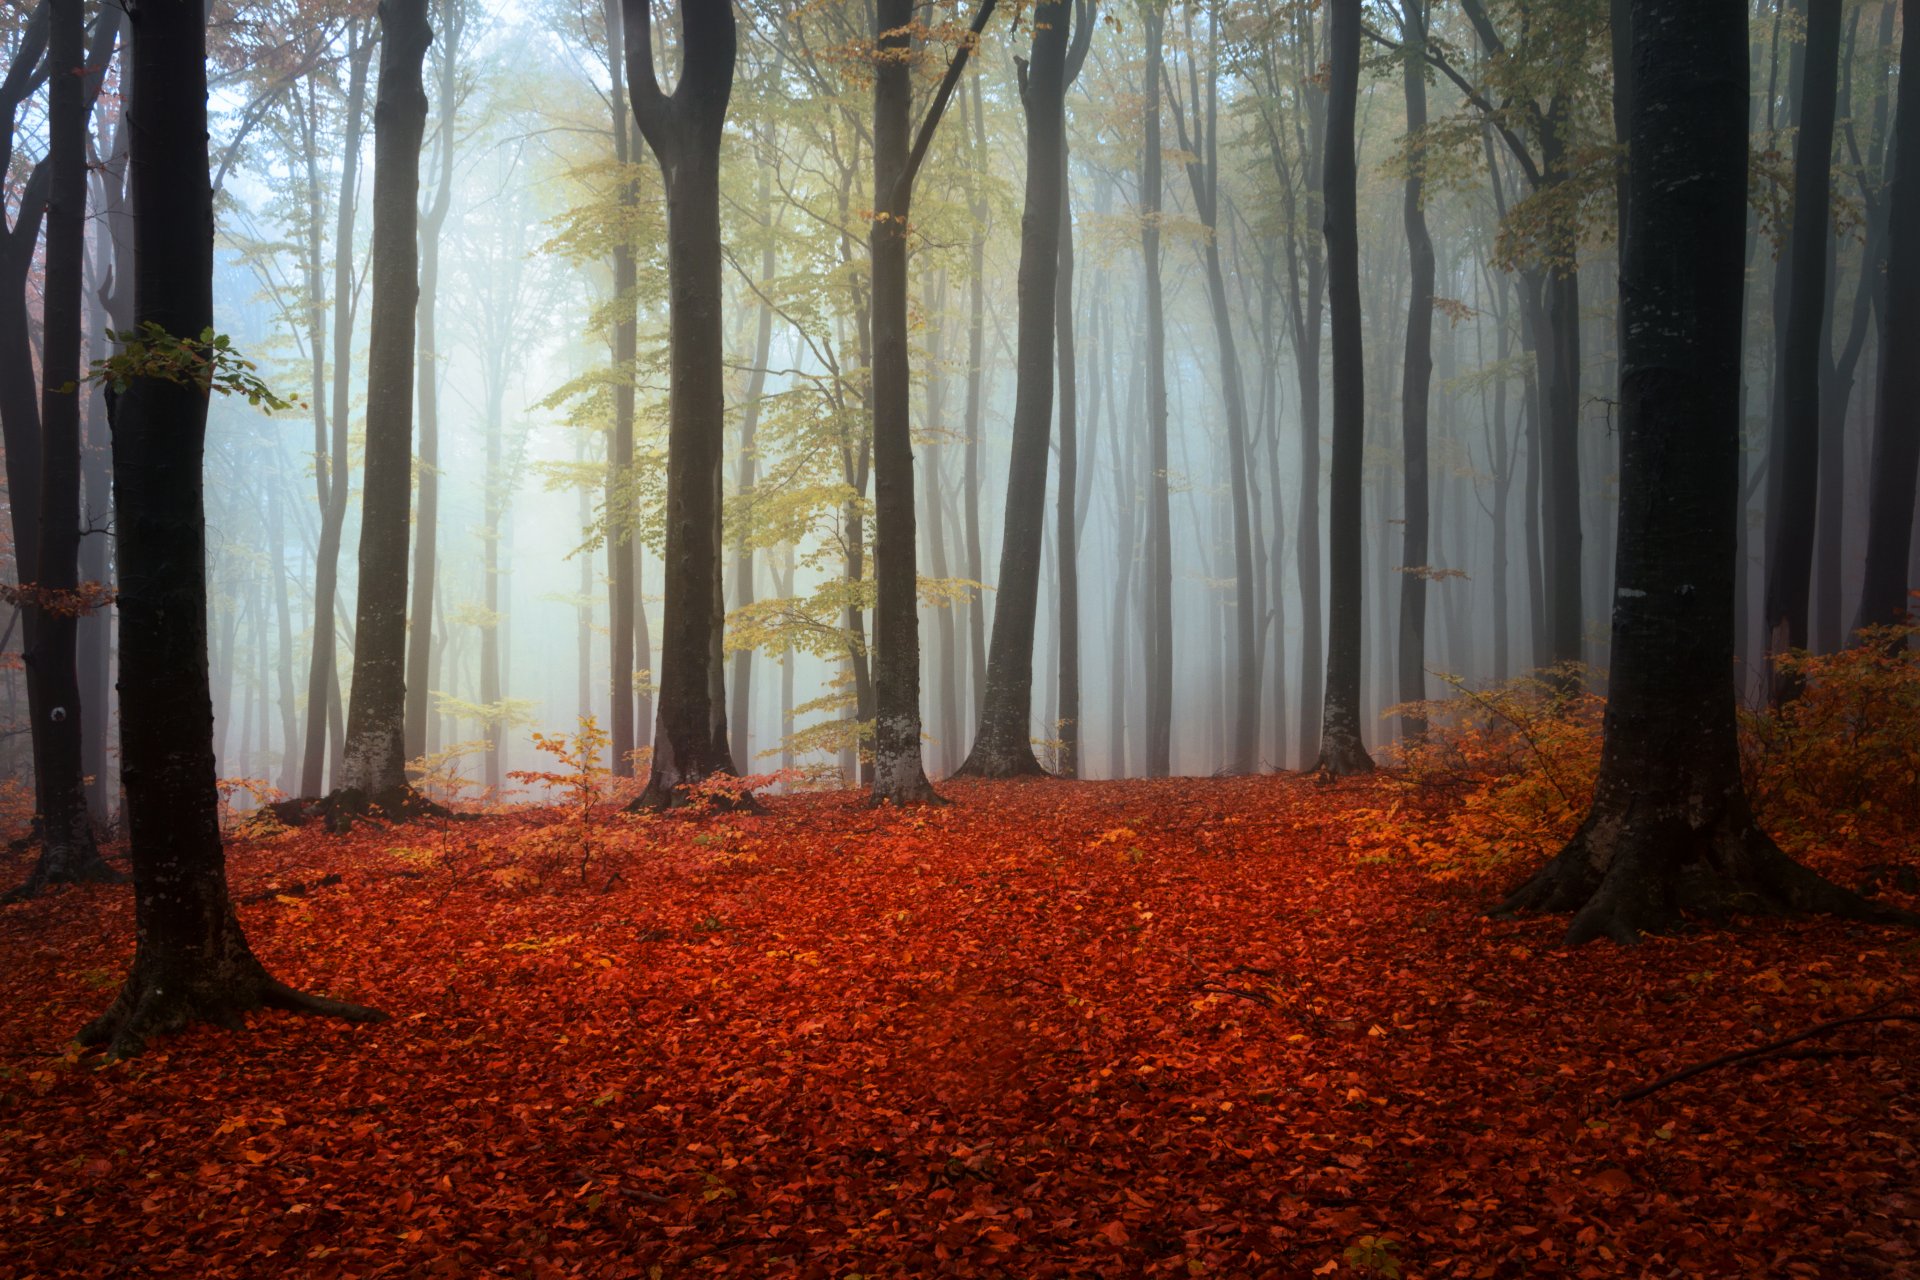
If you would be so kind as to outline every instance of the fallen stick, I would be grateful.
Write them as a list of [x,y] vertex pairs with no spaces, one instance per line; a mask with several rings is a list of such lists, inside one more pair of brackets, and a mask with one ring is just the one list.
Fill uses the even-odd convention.
[[1864,1012],[1824,1022],[1760,1046],[1727,1054],[1686,1067],[1619,1095],[1610,1101],[1615,1105],[1637,1101],[1667,1087],[1723,1066],[1779,1055],[1779,1051],[1797,1043],[1833,1032],[1849,1026],[1894,1022],[1920,1022],[1920,1014],[1885,1014],[1878,1012],[1904,997],[1904,993],[1877,1003]]

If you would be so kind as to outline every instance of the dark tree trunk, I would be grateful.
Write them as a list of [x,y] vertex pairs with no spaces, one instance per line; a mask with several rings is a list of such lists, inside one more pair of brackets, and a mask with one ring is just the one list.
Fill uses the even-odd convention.
[[444,3],[444,29],[437,88],[440,101],[436,140],[438,171],[432,202],[421,217],[416,381],[419,418],[419,461],[412,585],[411,625],[406,640],[404,748],[409,759],[425,754],[431,693],[430,670],[434,637],[433,614],[436,575],[440,469],[437,394],[439,387],[436,315],[440,239],[451,202],[457,93],[456,58],[463,12],[459,3]]
[[[1785,335],[1781,353],[1782,432],[1778,492],[1779,512],[1772,525],[1764,627],[1770,657],[1808,646],[1809,600],[1819,483],[1821,343],[1825,322],[1831,159],[1837,93],[1841,0],[1810,0],[1795,163],[1795,183]],[[1797,681],[1779,672],[1771,683],[1775,702],[1790,700],[1797,692]]]
[[978,732],[960,775],[1003,778],[1044,774],[1032,748],[1031,729],[1034,646],[1054,383],[1054,333],[1064,152],[1064,93],[1070,10],[1067,0],[1039,0],[1034,10],[1032,58],[1021,75],[1021,99],[1027,127],[1027,162],[1018,284],[1017,384],[998,593],[989,650],[986,691]]
[[351,349],[354,309],[353,241],[357,209],[357,188],[367,80],[376,36],[355,24],[350,44],[349,80],[335,236],[333,346],[335,352],[330,439],[320,438],[322,402],[316,397],[316,471],[322,515],[316,555],[312,636],[300,791],[303,796],[320,796],[328,774],[330,726],[336,763],[343,736],[338,707],[339,689],[336,658],[338,571],[349,490],[349,430]]
[[87,183],[86,137],[91,98],[85,75],[84,17],[81,0],[49,0],[48,84],[49,172],[44,279],[37,560],[31,582],[44,607],[24,602],[33,624],[26,632],[25,658],[41,849],[21,894],[34,894],[50,883],[115,882],[120,876],[104,862],[96,846],[86,791],[82,733],[83,710],[76,657],[78,617],[74,610],[81,532],[81,355]]
[[[632,244],[624,237],[616,241],[611,255],[615,317],[611,335],[613,421],[609,438],[605,504],[608,558],[610,693],[609,739],[614,777],[631,777],[635,770],[633,755],[648,727],[636,719],[635,673],[651,663],[644,646],[635,658],[638,558],[634,527],[637,515],[633,468],[637,334],[636,266]],[[633,161],[627,97],[622,8],[615,0],[604,0],[612,92],[612,126],[615,160],[620,169],[618,196],[622,209],[631,208],[638,199],[637,184],[628,180],[627,168]]]
[[[907,251],[913,182],[972,46],[963,44],[953,59],[918,134],[911,142],[913,0],[880,0],[875,10],[876,46],[873,149],[876,214],[870,235],[872,376],[876,542],[875,717],[871,802],[899,804],[940,802],[925,774],[922,761],[914,469],[911,438]],[[972,29],[977,34],[991,14],[994,0],[982,0]]]
[[382,51],[376,96],[371,297],[364,476],[358,571],[353,674],[343,764],[343,789],[371,803],[401,799],[407,789],[404,726],[406,635],[415,325],[418,296],[419,164],[428,106],[421,69],[431,39],[426,0],[381,0]]
[[[937,440],[928,448],[926,481],[923,491],[928,517],[928,549],[932,577],[941,580],[950,579],[946,473],[947,445],[938,439],[946,433],[947,380],[944,374],[947,277],[943,270],[934,277],[923,304],[930,318],[928,340],[932,366],[927,385],[927,429]],[[932,711],[935,773],[946,774],[958,763],[957,746],[960,730],[958,651],[954,608],[944,603],[935,609],[935,649],[932,661],[935,683]]]
[[[1063,133],[1061,156],[1060,238],[1055,310],[1058,392],[1058,450],[1061,466],[1056,488],[1057,625],[1057,710],[1048,728],[1060,741],[1057,766],[1060,776],[1072,778],[1079,776],[1081,700],[1078,533],[1080,501],[1078,376],[1074,313],[1074,253],[1071,190],[1070,147]],[[1076,0],[1073,35],[1065,66],[1063,94],[1077,78],[1085,59],[1093,28],[1091,6],[1083,0]]]
[[1678,0],[1633,0],[1634,99],[1631,117],[1631,219],[1623,266],[1622,470],[1612,634],[1612,676],[1601,768],[1592,811],[1567,848],[1506,903],[1507,910],[1576,911],[1567,939],[1573,945],[1603,936],[1625,943],[1679,926],[1687,913],[1818,909],[1865,917],[1885,914],[1786,858],[1755,824],[1744,790],[1738,755],[1732,659],[1734,524],[1737,513],[1743,228],[1746,193],[1746,20],[1741,6]]
[[1334,778],[1373,770],[1364,742],[1360,725],[1363,597],[1362,471],[1365,423],[1364,360],[1361,331],[1355,142],[1362,0],[1329,0],[1329,99],[1323,204],[1331,323],[1333,379],[1332,453],[1329,520],[1329,626],[1325,691],[1317,770]]
[[[1405,50],[1403,77],[1409,145],[1403,211],[1411,274],[1402,384],[1402,435],[1405,494],[1398,625],[1398,700],[1407,704],[1425,700],[1426,627],[1429,538],[1428,427],[1436,260],[1424,213],[1424,148],[1419,139],[1427,121],[1425,44],[1427,23],[1426,0],[1402,0]],[[1403,728],[1410,738],[1423,736],[1427,726],[1423,716],[1403,717]]]
[[668,205],[667,247],[670,306],[670,371],[664,609],[658,708],[650,780],[635,804],[657,809],[687,802],[690,787],[732,768],[723,735],[724,705],[715,706],[715,606],[721,578],[717,472],[724,433],[724,385],[719,188],[719,156],[736,55],[735,19],[729,0],[681,0],[681,76],[671,96],[663,93],[655,77],[649,0],[621,0],[626,36],[627,83],[637,124],[661,166]]
[[[208,391],[194,383],[136,377],[112,405],[115,499],[120,568],[122,771],[134,879],[136,946],[130,974],[111,1007],[82,1031],[81,1040],[122,1058],[140,1052],[147,1036],[202,1020],[233,1028],[250,1009],[273,1007],[367,1021],[381,1017],[372,1010],[298,993],[270,978],[247,944],[228,892],[218,815],[208,666],[205,525],[202,473]],[[198,5],[159,0],[132,8],[131,160],[136,318],[191,343],[212,325],[213,215],[206,151],[205,9]]]
[[1172,572],[1164,302],[1160,260],[1163,189],[1162,168],[1161,91],[1164,50],[1164,14],[1157,3],[1147,4],[1143,22],[1145,46],[1145,131],[1141,185],[1141,234],[1144,275],[1147,468],[1144,579],[1146,622],[1143,651],[1145,667],[1144,773],[1149,777],[1166,777],[1171,769],[1173,679]]
[[1900,80],[1890,163],[1892,176],[1888,192],[1888,236],[1885,299],[1881,322],[1866,554],[1855,628],[1894,623],[1905,616],[1911,603],[1907,595],[1917,468],[1920,464],[1920,361],[1911,354],[1920,349],[1920,73],[1920,10],[1909,0],[1903,24]]
[[[773,330],[774,309],[764,300],[758,310],[753,359],[743,403],[736,477],[741,501],[750,503],[757,480],[757,428],[762,409]],[[751,683],[754,653],[750,647],[742,647],[733,657],[730,742],[737,762],[745,763],[751,773]],[[766,226],[760,273],[762,292],[772,289],[777,260],[771,181],[771,157],[762,151],[757,192]],[[733,546],[734,608],[744,608],[754,602],[754,555],[745,520]]]

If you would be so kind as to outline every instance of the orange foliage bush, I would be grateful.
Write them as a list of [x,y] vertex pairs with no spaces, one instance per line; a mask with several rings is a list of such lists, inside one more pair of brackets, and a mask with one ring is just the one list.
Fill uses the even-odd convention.
[[[1599,762],[1605,703],[1583,671],[1534,674],[1480,691],[1453,680],[1454,697],[1397,710],[1416,710],[1431,723],[1426,738],[1397,746],[1390,788],[1359,812],[1349,843],[1366,855],[1408,856],[1439,878],[1514,874],[1546,860],[1572,835],[1590,805]],[[1804,694],[1784,708],[1745,709],[1741,716],[1741,748],[1748,791],[1761,824],[1793,855],[1829,850],[1856,862],[1898,860],[1912,849],[1920,816],[1920,622],[1876,630],[1867,642],[1832,655],[1792,654],[1782,665],[1805,680]]]

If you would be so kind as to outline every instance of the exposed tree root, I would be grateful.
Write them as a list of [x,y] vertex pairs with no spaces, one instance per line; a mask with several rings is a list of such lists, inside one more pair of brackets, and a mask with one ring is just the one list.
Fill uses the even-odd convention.
[[1323,736],[1320,755],[1314,771],[1320,781],[1328,782],[1341,778],[1370,774],[1376,769],[1374,762],[1357,735],[1328,733]]
[[106,862],[95,843],[91,839],[60,846],[44,846],[25,882],[0,897],[0,904],[22,901],[37,897],[53,886],[67,884],[119,885],[127,882],[127,876]]
[[[371,797],[359,788],[342,788],[317,801],[285,802],[300,804],[300,821],[316,818],[323,820],[330,834],[344,834],[350,831],[354,822],[361,818],[391,822],[426,819],[439,820],[460,820],[468,817],[439,804],[411,786],[401,786]],[[280,814],[284,804],[274,806],[276,815],[285,823],[288,819]]]
[[878,808],[890,806],[903,808],[912,806],[943,807],[951,802],[938,793],[930,781],[922,774],[916,778],[908,777],[888,783],[877,783],[868,800],[869,807]]
[[1621,1104],[1642,1099],[1667,1087],[1723,1066],[1747,1062],[1757,1062],[1806,1057],[1857,1056],[1862,1050],[1791,1051],[1790,1046],[1853,1026],[1870,1024],[1920,1022],[1920,1015],[1879,1012],[1903,997],[1895,996],[1879,1002],[1861,1013],[1823,1022],[1759,1046],[1722,1055],[1678,1070],[1615,1097],[1612,1102]]
[[108,1010],[83,1029],[77,1038],[84,1046],[104,1047],[110,1059],[127,1059],[142,1053],[151,1036],[177,1033],[195,1023],[207,1023],[230,1030],[243,1030],[245,1014],[265,1008],[364,1023],[384,1021],[388,1015],[372,1008],[298,991],[272,979],[250,953],[243,953],[214,972],[181,970],[170,973],[136,959],[134,971]]
[[1694,828],[1678,815],[1650,821],[1631,814],[1623,819],[1594,814],[1559,854],[1497,908],[1496,914],[1573,912],[1565,943],[1573,947],[1603,937],[1631,946],[1644,935],[1674,933],[1695,917],[1720,925],[1735,916],[1823,914],[1871,923],[1920,924],[1919,916],[1870,900],[1836,885],[1786,855],[1748,817],[1728,815],[1712,828]]

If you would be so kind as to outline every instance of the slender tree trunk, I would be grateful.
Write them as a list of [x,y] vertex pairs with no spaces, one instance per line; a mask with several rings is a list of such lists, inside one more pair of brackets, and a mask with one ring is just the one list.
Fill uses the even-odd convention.
[[[612,265],[615,318],[612,331],[613,413],[605,494],[609,593],[610,712],[609,736],[613,776],[633,776],[633,754],[649,728],[635,717],[635,671],[650,666],[650,655],[644,643],[636,660],[635,647],[639,551],[634,528],[637,512],[633,470],[637,331],[637,275],[633,245],[623,236],[613,244]],[[616,164],[620,170],[618,196],[621,210],[633,209],[638,199],[637,183],[629,179],[628,167],[633,161],[629,128],[622,7],[614,0],[604,0],[612,84],[612,129]]]
[[447,0],[442,5],[444,34],[437,89],[440,101],[437,127],[438,175],[432,201],[419,222],[419,291],[416,378],[419,421],[418,489],[412,583],[411,625],[407,636],[404,738],[406,755],[409,759],[425,754],[431,691],[429,675],[432,654],[440,475],[437,398],[439,377],[436,325],[440,240],[451,201],[457,92],[456,57],[462,20],[461,4]]
[[1317,769],[1336,777],[1372,771],[1373,763],[1365,747],[1360,726],[1363,600],[1362,466],[1364,445],[1364,357],[1361,333],[1355,139],[1359,69],[1361,0],[1329,0],[1329,101],[1324,196],[1326,250],[1331,314],[1334,404],[1329,524],[1330,610],[1326,686]]
[[[743,501],[751,501],[757,481],[757,428],[762,409],[773,330],[773,307],[764,300],[758,310],[753,360],[743,405],[736,476],[738,492]],[[754,654],[750,648],[742,648],[734,654],[732,679],[731,742],[737,760],[751,768],[751,684]],[[774,233],[770,157],[763,152],[760,158],[758,196],[766,226],[760,273],[762,292],[771,289],[778,265]],[[733,559],[734,607],[741,610],[754,602],[754,556],[745,520],[735,542]]]
[[1890,160],[1887,265],[1878,349],[1877,388],[1865,560],[1855,629],[1896,622],[1905,616],[1911,604],[1908,595],[1916,474],[1920,464],[1920,361],[1911,355],[1920,348],[1920,73],[1920,6],[1906,0],[1901,47],[1901,66],[1907,70],[1900,79]]
[[1172,570],[1164,304],[1160,257],[1163,189],[1162,166],[1161,96],[1164,50],[1164,13],[1158,4],[1149,0],[1143,22],[1146,58],[1145,83],[1145,137],[1141,174],[1141,234],[1144,275],[1146,394],[1148,456],[1146,538],[1144,573],[1146,620],[1144,655],[1146,664],[1144,741],[1146,777],[1166,777],[1171,771],[1173,679]]
[[[316,417],[316,467],[322,510],[315,569],[313,621],[300,792],[309,798],[321,795],[327,777],[329,727],[335,747],[336,762],[343,739],[336,654],[338,571],[349,490],[348,431],[354,296],[353,244],[366,88],[376,36],[356,25],[352,29],[341,174],[335,232],[332,414],[330,440],[322,441]],[[333,774],[337,786],[340,776],[337,767]],[[316,397],[316,414],[323,405]]]
[[[941,437],[946,431],[945,325],[947,278],[944,269],[935,276],[924,304],[930,319],[928,339],[931,368],[927,386],[927,430],[937,440],[927,449],[927,476],[924,492],[928,521],[928,547],[932,577],[945,581],[951,577],[946,510],[947,484],[945,472],[948,450]],[[934,772],[945,775],[958,763],[957,747],[960,730],[958,653],[954,607],[944,602],[935,608],[934,697]]]
[[[120,578],[122,766],[135,893],[135,953],[128,978],[110,1008],[81,1032],[81,1040],[122,1058],[140,1052],[148,1036],[204,1020],[237,1030],[244,1012],[266,1006],[368,1021],[380,1018],[373,1010],[301,994],[271,979],[247,944],[228,892],[213,759],[208,656],[203,463],[207,392],[194,383],[138,377],[111,403]],[[212,327],[213,211],[207,164],[205,15],[200,6],[159,4],[133,11],[129,115],[148,124],[134,130],[131,142],[137,320],[191,343]]]
[[30,894],[51,883],[118,881],[96,847],[86,792],[82,736],[83,711],[76,658],[78,616],[70,603],[77,588],[81,531],[81,392],[78,384],[82,336],[87,183],[86,140],[90,100],[84,76],[84,18],[82,0],[49,0],[48,85],[49,170],[44,283],[37,555],[31,581],[42,605],[25,604],[38,623],[27,632],[25,656],[40,829],[40,853],[22,891]]
[[[1824,326],[1832,144],[1837,93],[1841,0],[1809,0],[1804,74],[1795,155],[1794,219],[1790,247],[1791,261],[1781,379],[1783,420],[1778,491],[1780,507],[1773,531],[1765,605],[1765,630],[1770,658],[1809,645],[1809,601],[1819,484],[1821,340]],[[1796,697],[1799,681],[1777,671],[1771,685],[1776,703]]]
[[[970,228],[968,356],[963,467],[963,511],[966,575],[972,583],[984,583],[984,564],[979,520],[980,458],[982,448],[985,345],[985,248],[990,209],[982,189],[986,156],[981,88],[976,76],[972,93],[973,127],[969,137],[968,199]],[[970,704],[976,723],[983,709],[986,678],[986,591],[978,585],[971,591],[968,613]]]
[[383,37],[375,113],[371,329],[369,346],[365,464],[358,571],[353,677],[344,756],[344,789],[370,801],[395,799],[407,791],[404,727],[408,528],[412,456],[413,365],[418,284],[419,162],[427,112],[421,65],[431,39],[426,0],[383,0],[380,15]]
[[1067,0],[1040,0],[1034,10],[1033,58],[1022,76],[1021,98],[1027,126],[1027,165],[1019,271],[1018,376],[998,593],[988,659],[987,686],[978,732],[961,775],[999,778],[1043,774],[1034,754],[1031,733],[1034,646],[1054,383],[1054,326],[1057,291],[1064,146],[1064,90],[1070,11]]
[[1566,941],[1575,945],[1604,935],[1624,943],[1678,927],[1689,912],[1827,910],[1864,918],[1893,916],[1830,884],[1784,856],[1753,820],[1740,773],[1733,682],[1732,578],[1739,447],[1740,327],[1746,182],[1746,20],[1741,6],[1680,0],[1632,0],[1635,95],[1631,117],[1632,191],[1622,286],[1626,340],[1621,387],[1623,447],[1610,691],[1600,772],[1591,813],[1565,850],[1508,901],[1509,910],[1575,911]]
[[[1402,383],[1402,439],[1405,494],[1398,619],[1398,700],[1405,704],[1425,701],[1427,587],[1429,562],[1428,427],[1436,260],[1424,213],[1424,145],[1420,140],[1427,123],[1425,44],[1427,20],[1425,0],[1403,0],[1405,53],[1403,79],[1409,143],[1403,206],[1403,216],[1411,273]],[[1402,722],[1405,733],[1414,739],[1425,735],[1425,717],[1410,714]]]

